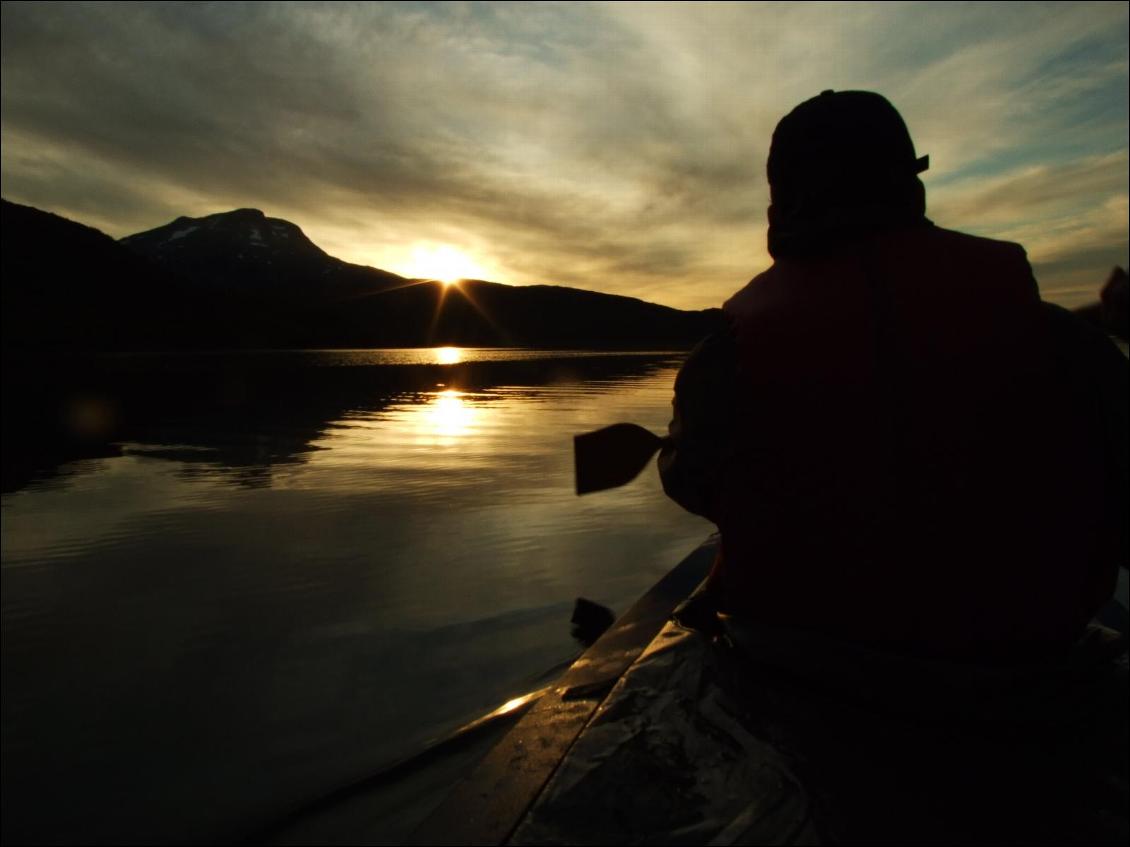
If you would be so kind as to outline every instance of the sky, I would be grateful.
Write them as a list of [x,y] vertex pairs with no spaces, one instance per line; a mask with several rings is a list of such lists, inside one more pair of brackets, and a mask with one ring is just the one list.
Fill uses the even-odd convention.
[[119,237],[188,217],[250,206],[293,222],[330,255],[412,276],[429,276],[437,261],[466,275],[514,284],[561,284],[627,295],[682,308],[714,307],[771,263],[766,247],[766,158],[773,127],[795,105],[827,88],[878,90],[902,112],[920,155],[929,153],[928,216],[941,226],[1019,242],[1026,248],[1046,298],[1073,305],[1092,298],[1114,264],[1126,265],[1128,248],[1128,3],[562,3],[235,3],[84,4],[4,2],[0,27],[0,189],[6,199],[55,212]]

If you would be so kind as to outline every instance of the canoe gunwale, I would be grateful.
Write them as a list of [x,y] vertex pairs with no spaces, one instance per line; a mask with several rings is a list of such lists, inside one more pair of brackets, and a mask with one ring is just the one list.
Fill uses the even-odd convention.
[[665,625],[676,606],[687,598],[707,575],[716,554],[717,536],[712,534],[629,609],[575,662],[544,697],[523,717],[438,806],[412,836],[412,844],[501,844],[507,841],[555,773],[562,760],[620,678]]

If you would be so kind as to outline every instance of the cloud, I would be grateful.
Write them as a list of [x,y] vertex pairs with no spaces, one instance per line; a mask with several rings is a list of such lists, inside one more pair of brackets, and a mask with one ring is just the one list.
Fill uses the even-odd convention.
[[[1127,264],[1128,181],[1130,172],[1126,150],[1117,153],[1055,163],[1023,167],[992,177],[972,177],[952,183],[935,194],[930,213],[937,223],[987,236],[1021,243],[1026,248],[1046,297],[1059,300],[1059,293],[1086,288],[1088,299],[1095,299],[1097,291],[1113,264]],[[1070,294],[1072,301],[1082,295]]]
[[[969,216],[1009,231],[1061,216],[1063,208],[1102,208],[1111,195],[1103,179],[1062,179],[1046,200],[1036,187],[1039,166],[1056,173],[1121,154],[1125,172],[1127,62],[1125,4],[505,4],[168,4],[3,4],[2,9],[2,189],[6,197],[66,214],[120,236],[176,218],[250,205],[298,222],[317,243],[341,258],[387,266],[415,240],[451,244],[469,252],[501,282],[574,284],[689,307],[714,306],[766,264],[764,162],[773,125],[795,104],[827,87],[880,89],[901,108],[920,148],[932,156],[931,186],[959,229]],[[988,182],[1011,185],[1009,200],[985,195]],[[1119,234],[1107,232],[1093,247],[1102,253]]]

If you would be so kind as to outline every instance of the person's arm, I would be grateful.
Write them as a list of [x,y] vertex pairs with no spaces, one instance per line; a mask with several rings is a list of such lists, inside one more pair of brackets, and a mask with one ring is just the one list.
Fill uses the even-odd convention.
[[663,487],[668,496],[687,510],[718,523],[718,506],[724,472],[734,453],[734,409],[736,374],[736,342],[731,330],[723,330],[704,339],[691,353],[681,369],[675,383],[674,412],[667,441],[658,458],[658,465]]

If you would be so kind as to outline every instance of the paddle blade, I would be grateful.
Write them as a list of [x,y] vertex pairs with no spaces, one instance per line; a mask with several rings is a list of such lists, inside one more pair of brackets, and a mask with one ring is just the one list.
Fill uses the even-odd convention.
[[578,495],[619,487],[635,479],[664,443],[664,439],[635,424],[619,423],[591,432],[574,436],[575,469],[576,491]]

